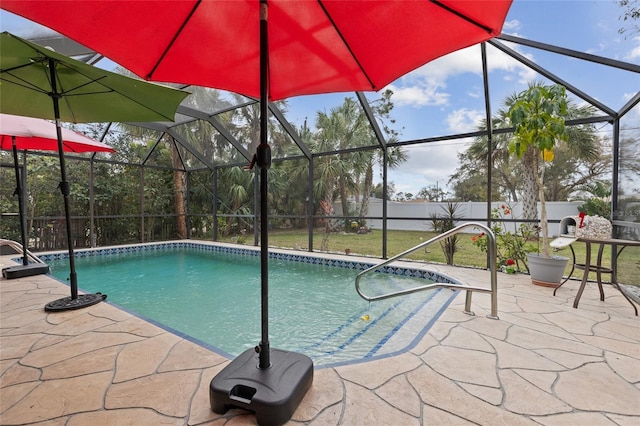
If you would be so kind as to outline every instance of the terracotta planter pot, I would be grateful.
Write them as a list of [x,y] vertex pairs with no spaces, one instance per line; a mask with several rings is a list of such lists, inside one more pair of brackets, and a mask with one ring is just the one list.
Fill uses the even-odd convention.
[[565,257],[555,256],[545,257],[537,253],[528,253],[527,257],[532,283],[536,285],[551,287],[558,287],[562,281],[564,271],[569,259]]

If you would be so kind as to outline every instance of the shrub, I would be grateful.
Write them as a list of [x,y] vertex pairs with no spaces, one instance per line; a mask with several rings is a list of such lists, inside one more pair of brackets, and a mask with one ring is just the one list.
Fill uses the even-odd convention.
[[[508,273],[523,272],[529,272],[526,256],[527,253],[536,251],[537,247],[531,242],[537,240],[537,235],[530,227],[523,223],[519,225],[514,233],[505,230],[504,219],[513,219],[511,206],[503,204],[498,208],[494,208],[491,213],[492,219],[495,219],[491,226],[496,238],[497,254],[497,266]],[[472,243],[484,252],[487,252],[487,236],[483,232],[472,237]]]

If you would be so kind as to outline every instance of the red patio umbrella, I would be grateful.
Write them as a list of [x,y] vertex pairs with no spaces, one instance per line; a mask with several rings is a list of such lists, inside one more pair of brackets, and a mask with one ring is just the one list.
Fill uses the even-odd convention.
[[[27,254],[28,245],[27,241],[24,210],[24,199],[19,170],[18,157],[18,150],[31,150],[58,151],[58,138],[56,125],[51,122],[41,119],[5,114],[0,114],[0,150],[13,150],[13,155],[16,183],[16,188],[14,195],[18,195],[19,215],[23,253],[23,265],[5,268],[3,270],[3,275],[7,278],[15,278],[47,272],[48,268],[41,265],[29,265]],[[62,127],[61,132],[64,150],[68,152],[116,152],[112,147]]]
[[[0,149],[11,151],[14,147],[18,150],[57,151],[58,147],[56,127],[54,123],[41,119],[0,113]],[[62,142],[65,152],[83,153],[90,152],[116,152],[111,146],[95,140],[68,129],[62,127]]]
[[[3,0],[0,7],[54,29],[99,52],[144,78],[157,81],[187,83],[229,90],[261,99],[261,121],[260,144],[254,159],[260,170],[262,337],[256,350],[259,354],[258,368],[252,365],[250,350],[239,356],[212,381],[210,390],[213,411],[224,412],[230,405],[253,409],[261,423],[277,423],[287,421],[310,384],[307,372],[300,373],[300,359],[282,360],[280,352],[272,351],[279,359],[271,365],[268,331],[268,247],[267,172],[271,162],[266,123],[268,101],[299,95],[346,91],[379,90],[402,75],[438,57],[499,35],[512,0],[425,0],[403,1],[365,0],[242,0],[232,1],[200,0],[78,0],[74,1],[20,0]],[[273,406],[263,394],[288,388],[273,397]],[[305,376],[297,381],[283,380],[285,374]]]
[[[499,35],[512,0],[415,0],[409,1],[363,0],[268,0],[269,100],[275,100],[300,95],[346,91],[379,90],[400,76],[438,57]],[[99,52],[143,78],[156,81],[192,84],[228,90],[254,97],[260,96],[260,0],[55,0],[2,0],[0,7],[49,27]]]

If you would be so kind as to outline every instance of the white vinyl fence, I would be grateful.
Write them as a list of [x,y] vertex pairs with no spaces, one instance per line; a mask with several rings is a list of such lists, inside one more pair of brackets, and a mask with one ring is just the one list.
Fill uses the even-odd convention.
[[[395,219],[389,219],[387,225],[389,230],[409,230],[432,231],[432,223],[431,219],[434,214],[440,217],[448,217],[447,202],[404,202],[388,201],[387,206],[387,216]],[[559,235],[559,223],[562,218],[579,214],[577,207],[582,205],[585,201],[575,201],[571,202],[546,202],[549,221],[549,235]],[[459,202],[455,215],[461,218],[459,224],[470,220],[484,223],[487,215],[487,204],[483,202]],[[367,218],[367,226],[376,229],[382,229],[382,219],[372,219],[382,217],[382,199],[370,199]],[[504,202],[492,202],[493,208],[501,209],[503,205],[511,208],[511,214],[503,218],[516,220],[522,218],[522,203],[509,204]],[[333,209],[337,216],[342,216],[341,207],[337,202]],[[513,231],[518,224],[512,223],[505,223],[505,229]],[[465,232],[474,233],[473,228]]]

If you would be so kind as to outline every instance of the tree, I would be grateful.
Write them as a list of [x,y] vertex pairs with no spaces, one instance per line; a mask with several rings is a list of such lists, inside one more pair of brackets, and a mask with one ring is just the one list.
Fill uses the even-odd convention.
[[[373,186],[373,187],[371,192],[373,197],[380,199],[382,199],[384,194],[383,193],[383,185],[382,183],[378,183]],[[387,190],[389,199],[393,199],[395,192],[395,183],[391,182],[387,182]]]
[[[488,138],[483,136],[475,139],[468,149],[458,156],[461,165],[451,177],[449,183],[456,191],[456,198],[462,201],[486,201],[486,189],[488,185],[487,169],[489,150]],[[522,185],[516,163],[509,161],[511,155],[508,148],[510,135],[503,133],[493,134],[492,143],[492,160],[493,164],[492,177],[492,198],[509,200],[514,202],[518,201],[518,191]],[[510,124],[507,117],[507,109],[501,108],[492,119],[492,125],[496,128],[508,128]],[[504,100],[506,108],[515,102],[515,95],[511,95]],[[476,200],[471,200],[460,196],[467,193],[475,194]],[[483,130],[487,128],[486,119],[479,124],[478,130]]]
[[[548,165],[545,177],[545,197],[547,201],[563,201],[573,197],[580,191],[582,187],[596,180],[610,179],[612,155],[611,146],[607,138],[597,138],[595,143],[589,142],[586,147],[581,147],[574,143],[578,138],[572,137],[574,127],[566,127],[569,134],[569,142],[558,144],[554,151],[554,161]],[[590,150],[595,146],[599,146],[599,151],[595,152]],[[566,173],[569,169],[572,173]]]
[[[353,98],[346,98],[341,106],[332,108],[329,113],[318,111],[316,121],[317,131],[315,135],[316,147],[322,152],[342,151],[355,146],[362,146],[362,140],[367,138],[365,123],[357,105]],[[343,215],[349,215],[348,193],[355,193],[357,186],[353,171],[354,167],[363,166],[357,160],[357,153],[340,153],[323,156],[318,159],[314,169],[318,173],[314,178],[315,194],[327,205],[332,205],[337,191],[340,196]]]
[[[251,215],[252,209],[253,180],[255,175],[237,166],[219,169],[218,181],[218,185],[220,212],[224,214],[235,215]],[[224,232],[227,235],[242,233],[246,225],[244,219],[231,217],[227,217]]]
[[[286,219],[289,223],[293,222],[293,226],[308,226],[308,216],[314,212],[313,208],[309,211],[310,205],[308,197],[309,165],[309,159],[305,158],[291,159],[287,161],[279,162],[275,162],[269,171],[270,173],[278,170],[279,174],[274,176],[270,175],[270,179],[279,179],[283,181],[281,196],[274,198],[270,205],[275,212],[287,215],[302,215],[305,219]],[[309,147],[314,146],[314,134],[307,124],[306,120],[298,129],[296,129],[302,143]]]
[[425,199],[429,201],[436,202],[442,201],[447,195],[445,191],[437,184],[431,185],[427,187],[423,187],[418,193],[417,197],[420,198]]
[[[610,171],[611,157],[610,144],[607,139],[598,137],[595,127],[591,124],[567,126],[568,141],[559,141],[554,150],[555,160],[546,166],[547,183],[544,188],[546,200],[555,201],[565,200],[582,186],[594,180],[605,178]],[[492,199],[523,203],[523,219],[532,220],[537,219],[537,189],[531,185],[527,186],[524,177],[531,176],[521,161],[515,161],[509,150],[509,145],[512,135],[508,133],[497,133],[493,135],[492,158],[493,162],[492,177]],[[449,183],[454,189],[456,199],[462,201],[486,201],[488,146],[488,138],[484,136],[475,139],[467,150],[459,155],[460,165],[450,179]],[[503,106],[492,119],[493,127],[499,129],[507,129],[512,126],[507,111],[516,102],[518,94],[509,95],[503,102]],[[567,98],[567,112],[565,118],[574,119],[589,117],[595,115],[595,108],[588,106],[578,106]],[[484,122],[479,126],[479,130],[487,129]],[[534,82],[530,86],[541,85]]]
[[[370,103],[377,121],[382,124],[382,130],[388,137],[387,144],[393,143],[398,141],[399,133],[390,126],[396,122],[391,117],[391,112],[394,106],[391,101],[392,91],[387,89],[382,93],[380,98]],[[367,215],[369,202],[372,190],[373,182],[373,173],[375,165],[380,165],[383,161],[383,151],[376,149],[377,150],[364,152],[366,157],[362,160],[365,164],[364,171],[364,181],[362,185],[362,201],[360,205],[359,217],[363,218]],[[387,167],[393,169],[397,167],[407,159],[406,151],[401,147],[387,148]],[[370,126],[367,126],[369,133],[370,145],[377,146],[378,142],[373,131]]]
[[400,192],[399,192],[395,195],[394,200],[397,201],[401,201],[401,202],[405,201],[409,201],[413,199],[414,199],[414,194],[407,192],[408,193]]
[[[249,153],[253,155],[255,153],[260,142],[260,103],[256,102],[238,109],[234,110],[231,126],[231,132],[241,143],[245,145]],[[277,158],[283,149],[282,143],[278,143],[283,141],[282,130],[274,116],[268,114],[267,120],[269,141],[273,158]],[[286,111],[287,105],[285,101],[270,102],[281,110]],[[246,101],[246,98],[237,94],[232,94],[236,104],[240,104]]]
[[[370,197],[373,195],[379,198],[383,198],[382,189],[382,184],[378,184],[375,189],[373,185],[374,168],[381,165],[383,161],[383,152],[380,148],[373,151],[366,151],[365,166],[365,179],[361,186],[362,200],[360,206],[359,217],[363,218],[367,215]],[[401,147],[393,147],[387,149],[387,168],[394,169],[407,160],[406,151]],[[393,191],[393,184],[387,183],[388,197],[390,198]],[[389,143],[397,140],[395,137],[386,141]]]
[[548,227],[544,188],[545,163],[553,161],[554,155],[554,148],[559,141],[568,141],[569,135],[565,126],[565,118],[567,114],[567,104],[566,89],[560,85],[547,86],[537,83],[532,83],[528,89],[518,95],[515,102],[510,108],[508,114],[510,120],[514,127],[514,137],[509,146],[509,150],[521,160],[526,172],[524,179],[525,187],[533,186],[537,188],[540,203],[543,253],[544,257],[549,257],[548,236]]
[[612,187],[611,182],[596,181],[581,188],[587,195],[587,200],[585,203],[578,207],[578,210],[588,215],[597,215],[609,219],[611,218],[611,201]]
[[[337,151],[339,154],[323,156],[319,158],[315,167],[317,174],[315,186],[316,194],[323,199],[325,203],[330,203],[335,197],[336,190],[342,205],[343,216],[350,215],[349,199],[352,194],[357,200],[361,197],[359,217],[365,217],[368,207],[368,202],[372,192],[374,167],[382,161],[382,155],[378,147],[378,143],[362,109],[353,98],[347,97],[341,106],[332,108],[329,114],[322,111],[318,112],[316,124],[317,131],[313,147],[317,151],[326,152]],[[371,103],[374,114],[383,124],[390,120],[389,113],[393,107],[390,100],[391,92],[387,90],[380,99]],[[404,151],[400,147],[387,150],[388,167],[395,167],[406,159]],[[391,136],[390,142],[396,141],[396,133],[385,124],[382,130]],[[372,147],[367,150],[357,150],[353,152],[339,152],[358,147]]]
[[618,2],[619,6],[625,9],[624,13],[619,19],[623,21],[624,23],[629,25],[630,28],[621,27],[618,31],[621,34],[623,34],[629,30],[631,30],[631,34],[640,33],[640,25],[637,23],[640,19],[640,0],[619,0]]
[[152,158],[150,154],[154,154],[156,159],[160,160],[171,168],[173,175],[173,183],[174,213],[176,216],[176,237],[182,239],[187,238],[187,232],[185,208],[185,196],[186,192],[185,175],[185,166],[182,162],[178,148],[174,139],[165,134],[162,138],[162,144],[156,144],[157,135],[156,131],[129,124],[120,123],[119,125],[131,136],[130,143],[136,140],[149,150],[146,158]]
[[35,249],[51,249],[58,248],[55,244],[56,238],[63,242],[64,227],[60,222],[58,226],[52,226],[48,221],[42,226],[34,225],[34,217],[62,217],[63,205],[61,201],[60,193],[56,186],[60,180],[58,161],[54,156],[27,155],[27,183],[25,200],[27,216],[32,218],[27,229],[34,229],[37,234],[35,237],[36,245]]
[[184,171],[185,167],[180,156],[175,140],[172,138],[170,142],[171,146],[171,157],[173,172],[174,200],[174,211],[176,215],[176,236],[180,239],[184,239],[188,236],[186,221],[185,196],[186,192],[185,174]]
[[629,128],[625,126],[621,128],[620,142],[619,147],[619,160],[620,186],[619,190],[629,193],[635,192],[640,194],[640,188],[636,186],[639,184],[638,176],[640,176],[640,161],[636,160],[640,157],[640,128],[633,126]]

